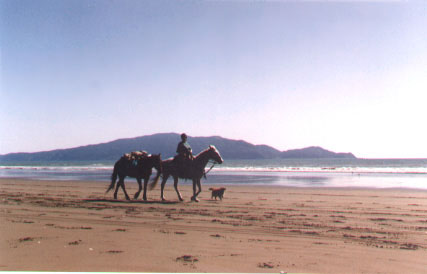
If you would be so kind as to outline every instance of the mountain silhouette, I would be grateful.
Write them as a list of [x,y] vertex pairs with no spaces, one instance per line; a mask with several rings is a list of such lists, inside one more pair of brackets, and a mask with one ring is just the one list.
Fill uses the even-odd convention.
[[[149,135],[139,137],[120,139],[105,143],[89,145],[72,148],[30,153],[11,153],[4,155],[0,155],[0,161],[14,162],[25,161],[102,161],[117,160],[125,153],[138,150],[145,150],[150,153],[161,153],[163,159],[171,157],[176,154],[176,147],[180,139],[180,135],[175,133],[161,133],[157,134]],[[336,153],[317,147],[313,147],[284,151],[280,151],[272,147],[265,145],[254,145],[242,140],[235,140],[224,138],[219,136],[203,137],[193,137],[189,136],[188,140],[193,150],[193,154],[195,155],[205,149],[210,145],[215,145],[218,149],[224,159],[263,159],[286,158],[356,158],[352,153]]]

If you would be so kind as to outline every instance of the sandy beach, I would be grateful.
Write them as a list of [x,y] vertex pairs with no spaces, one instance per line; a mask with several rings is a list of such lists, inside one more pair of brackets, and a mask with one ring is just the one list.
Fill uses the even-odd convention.
[[[167,183],[165,195],[169,202],[161,203],[159,187],[148,192],[148,201],[126,201],[120,191],[118,201],[112,200],[112,193],[104,194],[109,183],[72,181],[42,181],[15,179],[0,179],[0,236],[0,271],[97,271],[142,272],[224,272],[321,273],[427,273],[427,191],[399,189],[290,188],[284,187],[228,186],[223,200],[212,200],[207,185],[201,194],[199,203],[190,202],[191,185],[179,185],[185,201],[179,203],[171,182]],[[126,184],[129,194],[136,192],[137,183],[129,179]]]

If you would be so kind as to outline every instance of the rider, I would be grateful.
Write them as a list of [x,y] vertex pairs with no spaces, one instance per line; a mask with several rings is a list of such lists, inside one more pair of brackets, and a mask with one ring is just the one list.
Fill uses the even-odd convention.
[[181,133],[181,142],[178,144],[176,152],[179,154],[176,157],[176,158],[178,165],[179,166],[183,169],[187,170],[187,172],[191,171],[191,167],[193,158],[192,150],[190,146],[187,142],[187,136],[184,132],[182,135]]

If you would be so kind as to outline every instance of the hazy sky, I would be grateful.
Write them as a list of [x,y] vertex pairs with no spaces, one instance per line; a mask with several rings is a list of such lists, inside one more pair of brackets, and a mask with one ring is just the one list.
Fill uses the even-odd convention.
[[359,157],[427,157],[427,1],[254,1],[244,0],[200,1],[86,0],[80,1],[0,0],[1,15],[0,38],[1,51],[0,106],[0,154],[12,152],[30,152],[72,147],[162,132],[185,132],[192,137],[218,135],[233,139],[242,139],[255,144],[266,144],[281,150],[317,145],[338,152],[352,152]]

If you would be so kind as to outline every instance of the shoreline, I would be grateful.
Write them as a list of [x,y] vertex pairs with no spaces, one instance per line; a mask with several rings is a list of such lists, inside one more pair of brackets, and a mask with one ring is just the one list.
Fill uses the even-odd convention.
[[[0,259],[0,271],[90,271],[149,272],[238,272],[351,273],[423,273],[427,267],[427,191],[402,188],[383,189],[373,188],[302,187],[238,185],[228,186],[223,200],[212,200],[206,183],[198,203],[190,202],[192,187],[188,184],[179,186],[185,202],[179,202],[172,183],[168,181],[164,191],[168,202],[160,202],[160,186],[148,193],[148,201],[126,201],[120,189],[118,201],[114,200],[112,192],[105,194],[108,183],[84,181],[52,181],[0,178],[0,234],[1,238]],[[134,182],[125,185],[132,198],[138,185]]]
[[[238,187],[272,188],[276,188],[281,189],[285,188],[294,189],[302,189],[325,190],[366,190],[403,191],[407,191],[409,192],[414,191],[419,192],[423,192],[427,193],[427,188],[405,187],[385,187],[363,186],[297,186],[291,185],[269,184],[259,184],[255,183],[251,184],[244,184],[240,183],[230,184],[225,183],[221,184],[210,183],[209,181],[202,181],[202,188],[214,186],[223,187]],[[106,187],[107,188],[111,181],[101,180],[77,180],[73,179],[69,180],[47,179],[40,178],[14,177],[0,177],[0,185],[2,181],[11,181],[15,180],[20,181],[46,182],[67,183],[87,183],[100,184],[105,183]],[[130,178],[128,177],[125,182],[127,189],[128,185],[132,188],[132,184],[137,187],[137,183],[134,178]],[[179,182],[179,187],[182,186],[187,187],[192,185],[192,182],[188,180],[184,182],[181,178]],[[165,189],[169,186],[173,186],[172,178],[171,180],[170,177],[166,184]],[[156,189],[160,187],[160,181],[156,188]]]

